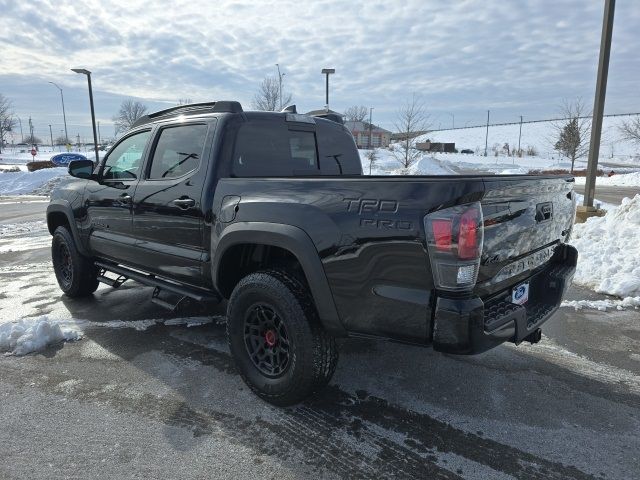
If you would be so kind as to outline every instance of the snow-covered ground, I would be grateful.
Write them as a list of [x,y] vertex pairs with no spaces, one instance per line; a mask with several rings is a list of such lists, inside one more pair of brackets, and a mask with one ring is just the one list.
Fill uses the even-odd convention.
[[[610,177],[596,177],[596,185],[603,186],[631,186],[640,187],[640,172],[630,172],[632,173],[620,174],[613,175]],[[586,177],[576,177],[576,185],[584,185],[586,181]]]
[[68,176],[67,169],[62,167],[50,168],[38,170],[33,172],[23,171],[16,172],[12,171],[0,171],[0,195],[38,194],[47,195],[54,186],[64,178]]
[[580,255],[574,282],[586,286],[600,293],[604,293],[623,298],[640,296],[640,194],[631,199],[625,198],[620,206],[608,210],[605,216],[589,218],[585,223],[574,225],[571,242],[578,250]]
[[[482,155],[454,153],[440,153],[422,154],[415,164],[405,171],[394,152],[399,153],[398,146],[393,146],[389,149],[378,148],[374,150],[377,158],[371,169],[371,175],[396,175],[400,174],[419,175],[446,175],[463,173],[470,174],[476,173],[505,175],[512,174],[527,174],[533,170],[570,170],[571,164],[569,160],[550,157],[535,156],[511,157],[503,155],[486,157]],[[636,185],[640,178],[640,159],[636,167],[622,167],[614,169],[621,174],[610,177],[599,177],[598,183],[605,185]],[[369,174],[369,150],[359,150],[364,174]],[[576,169],[586,170],[586,160],[577,160]],[[584,183],[584,177],[577,177],[577,184]],[[627,177],[627,172],[635,173],[637,176]]]

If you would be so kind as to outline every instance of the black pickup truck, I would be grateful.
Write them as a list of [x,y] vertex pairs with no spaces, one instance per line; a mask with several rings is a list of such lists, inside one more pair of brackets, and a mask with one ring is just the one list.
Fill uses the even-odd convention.
[[577,251],[565,243],[571,232],[574,214],[573,178],[553,176],[364,176],[354,140],[338,118],[303,115],[290,108],[282,112],[245,112],[239,103],[226,101],[176,107],[143,117],[114,145],[95,169],[92,161],[75,161],[68,168],[72,179],[53,193],[47,211],[48,228],[52,236],[52,259],[59,286],[70,297],[91,295],[102,282],[118,288],[127,278],[154,287],[152,300],[174,309],[184,298],[201,303],[227,300],[227,331],[230,350],[244,380],[261,398],[278,405],[294,404],[329,382],[337,363],[336,337],[363,336],[432,346],[437,351],[460,354],[476,354],[506,342],[536,342],[540,340],[540,327],[556,310],[575,271]]

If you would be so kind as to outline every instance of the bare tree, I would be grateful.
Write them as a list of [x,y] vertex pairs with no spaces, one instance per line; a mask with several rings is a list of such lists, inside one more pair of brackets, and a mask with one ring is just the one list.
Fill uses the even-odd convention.
[[573,101],[564,100],[559,110],[563,118],[553,123],[554,135],[554,149],[564,156],[571,160],[571,172],[573,172],[576,160],[585,156],[588,154],[590,141],[590,131],[591,127],[586,108],[580,98]]
[[408,169],[419,159],[422,154],[416,147],[416,137],[426,132],[430,127],[429,116],[426,112],[426,108],[419,96],[413,94],[412,98],[408,101],[398,110],[396,121],[394,125],[400,137],[398,144],[398,148],[393,150],[393,154],[400,163],[404,169]]
[[69,139],[64,136],[65,135],[61,135],[57,137],[56,137],[54,141],[55,145],[66,145],[71,142],[69,140]]
[[181,98],[179,99],[178,100],[178,105],[183,105],[192,104],[193,102],[191,98]]
[[345,119],[347,121],[359,122],[363,122],[367,119],[368,115],[368,111],[367,107],[363,106],[351,106],[346,109],[344,113]]
[[116,136],[119,132],[123,132],[131,128],[138,119],[145,115],[147,111],[147,107],[141,102],[129,99],[124,101],[123,101],[117,114],[113,118]]
[[258,91],[254,96],[252,107],[257,110],[268,111],[280,111],[280,105],[285,106],[291,103],[292,99],[292,95],[289,93],[282,92],[282,102],[280,96],[280,84],[278,78],[273,76],[266,76],[261,83]]
[[10,132],[15,128],[16,122],[13,112],[13,107],[12,103],[8,98],[1,94],[0,95],[0,154],[5,143],[5,135]]
[[628,140],[638,144],[640,144],[640,116],[636,116],[636,117],[628,121],[623,121],[621,125],[618,126],[619,133],[624,140]]
[[368,163],[369,169],[369,174],[370,176],[372,172],[372,168],[376,166],[378,159],[378,154],[376,150],[377,149],[371,149],[366,155],[366,159]]
[[42,144],[42,140],[38,137],[34,135],[29,134],[24,137],[24,143],[32,145],[35,145]]

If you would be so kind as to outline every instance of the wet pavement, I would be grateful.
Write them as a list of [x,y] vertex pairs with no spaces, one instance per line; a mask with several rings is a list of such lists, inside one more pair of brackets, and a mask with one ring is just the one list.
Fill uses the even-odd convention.
[[[340,340],[341,359],[331,384],[319,396],[295,407],[280,409],[264,403],[251,394],[236,372],[224,338],[224,305],[189,308],[176,316],[149,302],[152,290],[127,281],[118,291],[102,285],[91,299],[69,300],[58,290],[49,262],[49,235],[38,219],[47,204],[31,202],[21,206],[26,226],[19,235],[0,236],[0,315],[2,319],[44,315],[77,323],[85,334],[81,341],[52,346],[43,352],[22,357],[0,356],[0,443],[3,447],[0,478],[313,478],[636,479],[640,463],[640,310],[604,311],[562,309],[545,325],[543,341],[536,345],[504,345],[482,355],[467,357],[440,354],[425,348],[365,340]],[[0,207],[0,227],[16,224],[15,207]],[[599,299],[603,296],[574,286],[568,299]]]

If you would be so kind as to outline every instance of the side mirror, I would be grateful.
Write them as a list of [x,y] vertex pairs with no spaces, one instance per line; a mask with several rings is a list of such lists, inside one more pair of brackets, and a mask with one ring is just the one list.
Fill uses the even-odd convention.
[[68,167],[68,171],[69,175],[77,178],[86,179],[90,179],[94,180],[97,178],[93,175],[94,165],[93,161],[89,160],[76,160],[70,162]]

